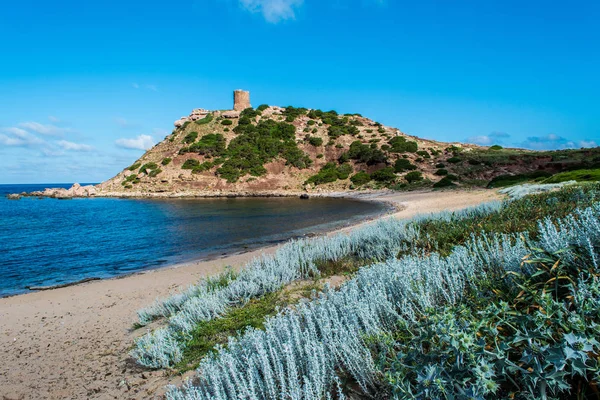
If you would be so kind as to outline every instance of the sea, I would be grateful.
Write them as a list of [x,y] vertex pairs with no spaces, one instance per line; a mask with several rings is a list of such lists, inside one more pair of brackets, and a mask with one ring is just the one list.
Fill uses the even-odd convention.
[[380,203],[337,198],[313,198],[306,200],[293,198],[153,199],[94,198],[62,200],[46,198],[24,197],[19,200],[8,200],[6,194],[36,191],[49,187],[70,187],[72,184],[0,185],[0,297],[26,293],[33,287],[62,285],[90,278],[111,278],[160,267],[229,255],[307,235],[320,233],[352,224],[385,213],[389,207]]

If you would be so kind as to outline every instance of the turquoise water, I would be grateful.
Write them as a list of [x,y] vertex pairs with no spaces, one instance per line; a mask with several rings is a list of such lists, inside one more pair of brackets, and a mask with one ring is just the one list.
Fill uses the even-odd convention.
[[107,278],[172,264],[233,253],[271,243],[276,243],[290,238],[350,224],[385,211],[385,205],[345,199],[249,198],[225,199],[121,199],[105,198],[65,200],[26,198],[19,200],[7,200],[5,194],[61,186],[60,185],[0,185],[0,297],[26,292],[28,286],[42,286],[62,284],[93,277]]

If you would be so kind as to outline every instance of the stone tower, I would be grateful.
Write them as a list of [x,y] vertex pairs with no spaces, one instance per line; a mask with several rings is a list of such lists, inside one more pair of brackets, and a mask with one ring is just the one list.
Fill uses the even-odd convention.
[[251,108],[250,99],[250,91],[236,90],[234,92],[234,110],[239,111],[241,111],[247,108]]

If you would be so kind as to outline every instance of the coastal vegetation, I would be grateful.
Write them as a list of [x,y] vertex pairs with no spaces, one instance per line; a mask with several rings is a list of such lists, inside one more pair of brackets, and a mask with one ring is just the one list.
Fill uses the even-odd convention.
[[[120,184],[115,190],[129,190],[135,185],[137,191],[156,191],[166,192],[188,187],[191,181],[202,181],[201,187],[223,186],[225,191],[237,191],[251,188],[254,184],[268,191],[312,191],[318,186],[320,191],[356,190],[388,188],[393,190],[438,189],[479,187],[498,188],[527,182],[557,182],[561,180],[596,181],[600,180],[600,148],[538,152],[520,149],[509,149],[496,145],[487,148],[473,145],[449,144],[421,139],[403,134],[398,130],[355,114],[289,106],[284,108],[261,105],[258,109],[248,108],[236,114],[216,111],[190,123],[182,123],[164,141],[153,148],[128,170],[133,171],[150,162],[162,165],[160,175],[149,173],[132,178],[125,172],[114,179]],[[349,169],[349,175],[333,173],[336,168]],[[195,160],[199,163],[190,167],[188,160]],[[175,162],[162,164],[167,158]],[[181,169],[192,172],[181,174]]]
[[[140,364],[152,368],[199,369],[191,383],[167,392],[168,399],[281,398],[345,398],[350,392],[378,398],[592,398],[599,380],[600,278],[600,208],[597,202],[600,184],[562,184],[517,186],[504,190],[511,198],[456,212],[447,212],[405,220],[387,219],[343,234],[291,241],[270,255],[254,260],[238,272],[228,272],[202,281],[180,294],[159,301],[138,313],[140,326],[162,318],[163,326],[139,338],[132,354]],[[346,282],[338,289],[323,284],[329,276],[346,276]],[[300,297],[285,295],[295,288],[301,293]]]

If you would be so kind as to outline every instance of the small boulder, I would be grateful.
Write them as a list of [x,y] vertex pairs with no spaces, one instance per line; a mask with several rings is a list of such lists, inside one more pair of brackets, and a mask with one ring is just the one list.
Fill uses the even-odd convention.
[[174,122],[174,126],[177,128],[178,128],[182,127],[185,123],[189,121],[189,118],[187,117],[181,117],[180,119]]
[[239,118],[240,114],[240,111],[236,111],[232,110],[233,111],[226,111],[222,113],[222,116],[225,118],[232,119]]
[[306,200],[309,199],[309,195],[305,193],[300,195],[300,199]]
[[19,194],[8,194],[7,197],[9,200],[19,200],[21,197],[21,195]]

